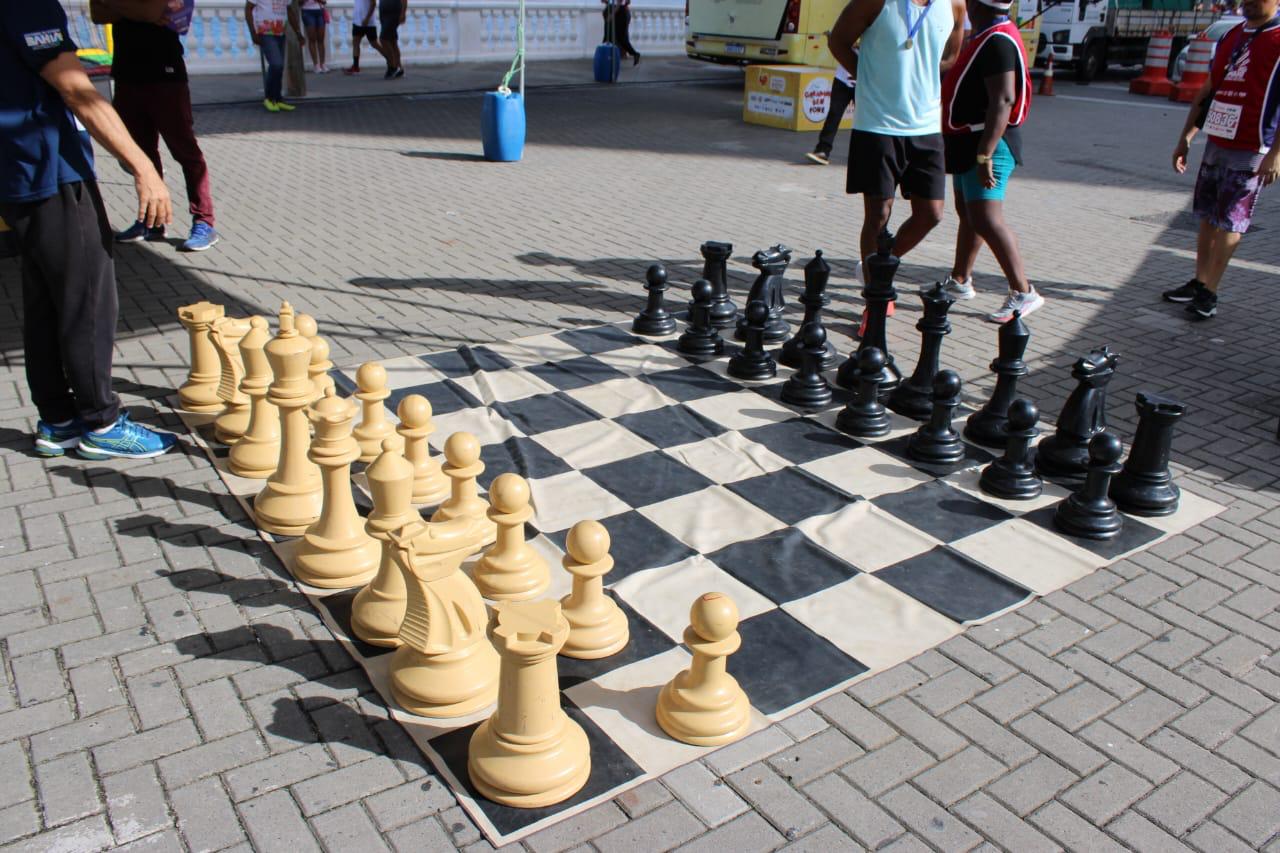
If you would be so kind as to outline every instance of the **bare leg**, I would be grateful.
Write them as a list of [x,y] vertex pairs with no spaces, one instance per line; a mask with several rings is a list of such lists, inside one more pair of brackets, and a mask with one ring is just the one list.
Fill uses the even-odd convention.
[[313,70],[319,67],[323,62],[320,49],[320,44],[319,29],[311,26],[306,26],[305,31],[307,42],[307,48],[312,62]]
[[894,204],[894,198],[880,198],[864,195],[864,218],[860,234],[860,258],[864,261],[870,255],[876,253],[879,236],[888,225]]
[[1003,219],[1002,202],[997,200],[968,201],[967,210],[970,224],[976,233],[990,248],[1005,275],[1011,290],[1024,294],[1030,291],[1016,237]]
[[957,193],[955,207],[959,222],[954,260],[951,276],[954,281],[967,283],[971,279],[978,255],[982,246],[982,241],[969,221],[967,206],[961,196]]
[[326,53],[327,49],[326,26],[323,25],[317,29],[317,35],[314,41],[318,46],[319,62],[323,67],[326,63]]
[[894,245],[894,254],[901,258],[922,241],[925,236],[941,222],[944,206],[944,200],[919,199],[913,197],[910,201],[911,214],[898,229]]
[[1206,220],[1202,220],[1198,237],[1196,268],[1196,277],[1205,284],[1208,290],[1216,294],[1223,275],[1243,235],[1239,233],[1222,230],[1212,225]]

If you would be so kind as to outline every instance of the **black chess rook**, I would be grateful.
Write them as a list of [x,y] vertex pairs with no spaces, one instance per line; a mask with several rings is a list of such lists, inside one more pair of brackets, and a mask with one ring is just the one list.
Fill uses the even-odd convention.
[[1178,509],[1181,490],[1173,483],[1169,465],[1173,435],[1176,424],[1186,412],[1186,406],[1174,400],[1145,392],[1139,392],[1135,401],[1139,419],[1130,451],[1121,471],[1111,482],[1110,495],[1121,511],[1139,516],[1154,517],[1170,515]]
[[704,260],[703,277],[712,283],[713,289],[711,313],[711,325],[719,330],[733,326],[738,317],[738,309],[729,296],[727,277],[727,261],[732,256],[733,245],[725,242],[707,241],[701,245],[700,252]]
[[874,437],[886,435],[890,430],[891,422],[885,406],[879,401],[878,384],[884,365],[884,355],[875,347],[867,347],[858,354],[858,374],[856,395],[846,404],[837,417],[836,428],[848,434],[859,437]]
[[928,418],[932,409],[932,395],[933,381],[939,369],[943,340],[952,330],[946,314],[956,299],[946,291],[942,283],[938,282],[931,288],[920,294],[923,304],[923,314],[915,327],[921,332],[921,346],[918,362],[912,375],[893,389],[888,398],[888,407],[899,414],[919,420]]
[[1109,540],[1119,534],[1123,524],[1123,518],[1108,493],[1112,477],[1121,470],[1119,460],[1123,450],[1120,439],[1111,433],[1102,432],[1095,435],[1088,443],[1088,465],[1084,483],[1079,489],[1059,503],[1054,516],[1054,524],[1061,531],[1069,535],[1094,540]]
[[1088,468],[1088,445],[1093,436],[1104,431],[1106,427],[1105,407],[1107,386],[1115,372],[1118,356],[1105,345],[1076,360],[1071,373],[1078,383],[1067,400],[1058,419],[1055,432],[1040,442],[1036,454],[1036,469],[1040,476],[1076,484],[1083,479]]
[[[822,312],[831,300],[825,293],[832,269],[823,257],[823,253],[820,249],[815,252],[815,257],[804,267],[805,289],[799,300],[805,307],[805,313],[801,325],[801,330],[813,322],[825,327]],[[804,346],[800,331],[784,343],[778,358],[779,362],[789,367],[800,368],[802,359]],[[821,367],[824,371],[835,367],[839,357],[834,345],[828,340],[825,346]]]
[[998,327],[998,354],[989,367],[998,377],[991,397],[984,406],[967,419],[963,434],[970,440],[987,447],[1004,447],[1009,427],[1008,411],[1016,396],[1018,380],[1029,372],[1023,359],[1030,337],[1030,332],[1022,321],[1019,312],[1015,312],[1009,321]]
[[677,342],[677,349],[683,353],[696,356],[711,357],[722,355],[724,349],[724,343],[718,332],[710,323],[709,314],[713,289],[711,283],[700,278],[692,287],[692,299],[688,312],[688,326]]
[[803,328],[802,332],[804,344],[802,367],[784,383],[781,392],[781,398],[784,403],[807,409],[819,409],[831,403],[833,396],[832,390],[821,372],[821,364],[826,342],[826,332],[819,324],[811,323]]
[[1004,454],[985,467],[979,478],[979,485],[982,491],[995,497],[1010,500],[1028,500],[1036,498],[1042,493],[1043,482],[1036,474],[1031,459],[1031,444],[1040,431],[1036,427],[1039,417],[1038,409],[1030,400],[1020,398],[1013,401],[1007,409],[1006,443]]
[[647,306],[633,319],[632,329],[635,333],[648,336],[664,336],[674,332],[677,325],[676,318],[666,310],[664,302],[667,289],[667,272],[661,264],[652,264],[646,271]]
[[960,436],[954,429],[952,423],[954,412],[960,403],[961,379],[956,372],[944,369],[938,372],[934,380],[930,418],[909,439],[907,451],[909,456],[918,461],[935,464],[950,464],[963,459],[965,452]]
[[852,389],[856,386],[858,370],[856,355],[869,346],[880,350],[886,360],[879,382],[879,393],[883,401],[901,382],[903,377],[887,347],[887,313],[889,304],[897,299],[894,281],[900,262],[892,253],[893,235],[887,231],[880,236],[877,253],[869,256],[863,266],[866,283],[862,292],[866,307],[867,324],[856,351],[841,365],[835,382],[843,388]]
[[[779,244],[765,250],[757,251],[752,258],[752,264],[759,272],[749,292],[747,301],[760,300],[767,304],[768,318],[765,328],[765,342],[776,343],[787,339],[790,326],[782,317],[785,300],[785,274],[791,260],[791,249]],[[738,319],[735,337],[739,340],[744,340],[746,317]]]
[[763,301],[757,300],[748,303],[745,314],[747,322],[744,333],[745,342],[744,347],[730,358],[727,367],[728,374],[735,378],[751,381],[760,381],[775,377],[777,373],[777,366],[773,358],[765,348],[764,343],[765,324],[768,317],[768,309]]

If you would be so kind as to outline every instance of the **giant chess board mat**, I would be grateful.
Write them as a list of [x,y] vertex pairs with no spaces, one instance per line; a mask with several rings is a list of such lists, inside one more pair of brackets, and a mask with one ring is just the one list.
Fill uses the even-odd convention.
[[[780,402],[780,387],[792,371],[780,366],[776,379],[754,384],[727,377],[726,358],[711,360],[679,354],[674,338],[639,338],[623,326],[605,325],[385,361],[392,395],[385,402],[392,416],[404,395],[422,394],[434,407],[434,452],[455,431],[471,431],[483,444],[482,490],[500,473],[516,472],[529,480],[535,513],[526,534],[552,567],[551,597],[569,593],[570,575],[559,568],[568,529],[580,519],[600,519],[611,535],[615,567],[604,580],[630,621],[630,643],[613,657],[592,661],[558,659],[562,701],[592,742],[592,775],[584,789],[565,803],[531,811],[500,806],[478,796],[466,778],[467,747],[472,731],[492,710],[446,721],[415,716],[397,707],[389,691],[388,650],[355,639],[348,620],[356,590],[334,592],[300,585],[339,641],[365,669],[392,716],[402,724],[494,845],[510,843],[712,751],[672,741],[653,719],[657,691],[692,659],[681,640],[694,599],[708,590],[728,593],[740,607],[742,647],[728,664],[752,702],[754,729],[790,716],[856,681],[903,662],[965,631],[1215,515],[1223,508],[1184,490],[1177,514],[1152,520],[1127,516],[1116,540],[1097,542],[1064,536],[1051,525],[1054,506],[1069,490],[1047,481],[1042,497],[1026,502],[996,500],[977,489],[978,472],[993,454],[971,443],[959,464],[940,466],[915,462],[906,456],[906,440],[919,424],[895,415],[892,432],[878,439],[856,439],[835,430],[833,421],[849,394],[837,388],[831,407],[807,414]],[[226,468],[227,448],[214,441],[209,416],[179,413],[247,509],[263,482],[235,477]],[[353,392],[355,367],[331,371],[341,394]],[[292,541],[262,534],[287,566]],[[362,514],[371,508],[363,477],[357,472],[355,493]]]

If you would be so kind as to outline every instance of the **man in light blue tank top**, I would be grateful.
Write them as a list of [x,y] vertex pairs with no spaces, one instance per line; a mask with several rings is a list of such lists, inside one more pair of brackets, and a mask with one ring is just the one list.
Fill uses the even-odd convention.
[[898,229],[893,252],[902,257],[942,220],[946,179],[941,123],[941,77],[954,61],[962,44],[965,15],[965,0],[850,0],[829,34],[829,49],[840,64],[852,63],[855,42],[861,44],[858,56],[858,99],[850,145],[846,190],[864,195],[864,218],[860,238],[861,259],[875,252],[878,236],[888,225],[898,187],[910,199],[911,215]]

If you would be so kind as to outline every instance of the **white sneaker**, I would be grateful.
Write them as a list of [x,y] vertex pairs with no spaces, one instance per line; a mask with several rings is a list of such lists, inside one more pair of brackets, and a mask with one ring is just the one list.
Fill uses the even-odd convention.
[[[948,275],[942,283],[944,290],[960,301],[974,298],[976,292],[973,285],[973,276],[967,281],[961,282]],[[920,293],[925,293],[933,289],[934,284],[921,284]]]
[[988,316],[987,320],[993,323],[1002,324],[1011,320],[1015,312],[1024,318],[1044,305],[1044,299],[1032,288],[1027,294],[1010,291],[1000,309]]

